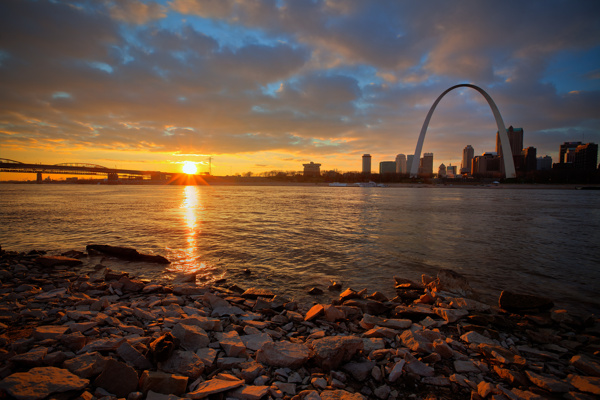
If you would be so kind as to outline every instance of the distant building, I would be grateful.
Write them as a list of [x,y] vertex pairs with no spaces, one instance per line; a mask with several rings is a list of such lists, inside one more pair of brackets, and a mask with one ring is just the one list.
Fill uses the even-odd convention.
[[546,155],[543,157],[537,157],[537,170],[541,171],[546,170],[551,170],[552,168],[552,159],[550,156]]
[[474,149],[471,145],[467,145],[463,150],[463,154],[461,166],[461,174],[471,174],[472,160],[474,156]]
[[485,176],[490,177],[498,177],[502,175],[502,164],[500,156],[495,152],[487,152],[479,156],[474,157],[472,161],[472,166],[471,170],[473,175]]
[[433,173],[433,153],[424,153],[423,157],[420,160],[419,174],[424,175],[432,175]]
[[457,166],[453,166],[450,164],[448,165],[446,169],[446,176],[449,178],[455,178],[457,174]]
[[522,169],[524,172],[528,172],[537,170],[537,149],[530,146],[522,150],[521,154],[523,158],[523,165]]
[[407,173],[407,159],[405,155],[403,154],[398,154],[396,157],[396,173],[400,173],[404,174]]
[[407,155],[406,157],[407,159],[407,163],[406,161],[407,167],[407,173],[410,174],[411,172],[412,165],[414,157],[414,155]]
[[315,163],[311,161],[311,162],[307,164],[303,164],[304,168],[303,176],[307,177],[319,177],[320,175],[320,168],[321,164],[315,164]]
[[[575,151],[578,146],[582,144],[582,142],[564,142],[564,143],[560,145],[559,154],[559,158],[558,163],[561,164],[567,163],[569,162],[573,162],[574,154]],[[572,156],[571,161],[567,161],[567,159],[569,151],[571,151]]]
[[598,145],[594,143],[588,143],[584,145],[582,144],[577,146],[575,156],[574,162],[574,166],[576,169],[587,170],[595,170],[598,160]]
[[371,174],[371,155],[369,154],[364,154],[362,157],[362,173],[367,176]]
[[[513,156],[520,155],[523,148],[523,140],[524,132],[522,128],[513,128],[511,125],[507,130],[507,135],[509,140],[511,151]],[[497,131],[496,140],[496,152],[501,158],[503,155],[503,153],[499,134]]]
[[438,177],[441,178],[445,178],[447,175],[447,170],[445,164],[441,163],[438,169]]
[[383,161],[379,163],[379,174],[383,175],[384,174],[396,173],[396,162],[394,161]]

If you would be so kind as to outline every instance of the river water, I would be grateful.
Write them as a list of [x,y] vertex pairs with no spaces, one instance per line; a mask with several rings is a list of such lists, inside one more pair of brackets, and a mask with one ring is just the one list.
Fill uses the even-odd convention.
[[393,296],[393,276],[419,280],[422,273],[435,275],[440,268],[450,268],[466,276],[473,287],[491,298],[506,289],[552,297],[559,305],[600,312],[600,191],[440,187],[345,188],[314,186],[119,186],[2,184],[0,188],[0,245],[6,250],[44,249],[56,253],[72,249],[84,251],[87,244],[106,244],[133,247],[144,253],[159,254],[172,260],[170,267],[94,258],[87,261],[90,266],[99,262],[150,279],[167,279],[173,271],[198,271],[199,281],[212,281],[223,278],[242,287],[263,287],[300,300],[308,300],[307,289],[317,286],[325,290],[326,294],[313,300],[324,301],[331,296],[326,289],[332,279],[356,290],[380,291],[389,296]]

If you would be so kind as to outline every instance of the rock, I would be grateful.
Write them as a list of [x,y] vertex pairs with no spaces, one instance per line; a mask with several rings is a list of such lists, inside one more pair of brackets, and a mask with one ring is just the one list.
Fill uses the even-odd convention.
[[325,292],[321,289],[316,287],[312,287],[308,292],[308,294],[314,295],[316,296],[321,295]]
[[345,319],[345,314],[343,311],[336,307],[332,305],[324,305],[323,308],[325,316],[325,319],[330,322],[334,322],[338,320],[342,320]]
[[186,376],[192,379],[198,378],[204,370],[204,365],[200,357],[193,352],[189,351],[175,350],[169,359],[162,363],[161,362],[160,368],[165,372]]
[[172,329],[171,333],[179,340],[181,347],[187,350],[194,351],[200,348],[206,347],[211,342],[206,332],[201,328],[197,326],[193,325],[188,325],[181,323],[179,323]]
[[210,395],[227,391],[237,388],[245,384],[243,380],[226,380],[214,378],[213,379],[203,382],[198,385],[197,389],[192,392],[187,393],[185,397],[192,399],[201,399],[209,396]]
[[206,317],[202,316],[194,315],[181,320],[180,323],[187,325],[192,325],[197,326],[207,331],[214,331],[219,332],[223,330],[221,320],[219,319]]
[[420,361],[413,356],[409,353],[405,355],[406,364],[405,365],[405,370],[407,371],[423,377],[432,377],[436,374],[433,368]]
[[509,369],[502,368],[496,365],[494,365],[493,369],[499,377],[509,383],[513,386],[528,386],[528,380],[522,372],[509,370]]
[[181,395],[186,392],[188,377],[184,376],[168,374],[163,372],[151,371],[144,371],[140,378],[139,384],[140,390],[144,393],[148,393],[150,390],[157,393],[168,394]]
[[466,343],[479,345],[480,344],[486,344],[493,345],[495,344],[493,340],[474,331],[472,331],[462,335],[460,338]]
[[236,331],[230,331],[226,332],[217,334],[217,338],[220,345],[226,353],[228,357],[242,357],[246,356],[246,348],[239,335]]
[[100,387],[119,397],[127,397],[128,394],[137,390],[138,382],[138,376],[135,370],[131,367],[125,364],[112,359],[109,359],[106,364],[105,368],[101,374],[95,379],[94,384],[95,386]]
[[298,368],[308,361],[310,354],[309,348],[302,344],[282,341],[280,342],[267,342],[257,352],[256,357],[256,361],[272,366],[281,367]]
[[481,344],[477,347],[481,353],[488,358],[492,358],[503,364],[514,364],[518,365],[522,367],[526,365],[526,359],[521,356],[517,355],[513,353],[509,350],[497,345]]
[[452,323],[465,316],[470,313],[465,309],[458,309],[436,308],[432,309],[437,315],[441,317],[448,322]]
[[244,335],[240,337],[245,347],[251,350],[257,351],[266,343],[273,342],[271,336],[266,333],[258,333],[256,334]]
[[444,340],[440,339],[435,339],[433,342],[434,352],[438,354],[443,358],[447,359],[453,357],[454,353],[453,351]]
[[365,380],[370,375],[371,371],[376,364],[374,361],[362,361],[360,362],[351,362],[347,363],[342,366],[342,370],[349,373],[357,380],[361,382]]
[[172,333],[168,332],[155,340],[150,343],[149,348],[149,357],[152,362],[158,362],[167,360],[171,355],[175,348],[177,348],[179,344],[179,341]]
[[403,368],[406,362],[403,358],[402,360],[401,360],[395,364],[390,373],[388,378],[391,383],[392,383],[398,380],[402,374]]
[[80,378],[67,370],[54,367],[41,367],[32,369],[27,372],[21,372],[12,374],[0,381],[0,388],[18,400],[37,400],[42,399],[54,393],[61,393],[71,391],[82,390],[88,386],[89,380]]
[[414,332],[410,330],[405,330],[400,338],[404,346],[408,348],[412,351],[422,353],[429,353],[433,352],[434,347],[433,346],[432,341],[418,333]]
[[109,358],[104,357],[97,352],[83,354],[65,361],[62,365],[71,372],[82,378],[90,378],[101,373],[105,368]]
[[569,384],[547,376],[543,376],[535,373],[531,371],[525,371],[526,374],[530,381],[537,386],[554,393],[564,393],[568,392],[571,388]]
[[58,337],[64,334],[69,330],[69,326],[59,325],[47,325],[45,326],[37,326],[34,330],[33,334],[34,338],[38,340],[53,339],[58,339]]
[[41,366],[48,352],[48,348],[44,347],[36,347],[25,353],[19,354],[14,356],[10,358],[10,361],[20,366],[29,367],[37,367]]
[[141,353],[127,342],[126,342],[117,348],[117,353],[124,361],[133,366],[137,369],[142,370],[152,369],[152,363]]
[[349,361],[356,352],[363,349],[363,340],[354,336],[331,336],[320,339],[314,340],[310,345],[315,354],[315,361],[324,369],[329,370],[337,368],[342,362]]
[[241,295],[241,297],[251,299],[256,299],[259,297],[273,298],[275,295],[274,293],[267,289],[255,288],[251,288],[244,291]]
[[306,321],[310,321],[315,319],[322,314],[323,314],[324,310],[324,306],[320,304],[316,304],[308,311],[304,319]]
[[[364,400],[366,399],[362,394],[358,393],[351,393],[347,391],[343,390],[326,390],[322,392],[321,391],[320,396],[321,400]],[[308,397],[304,399],[309,400]]]
[[198,355],[203,363],[206,367],[211,368],[213,365],[217,355],[217,351],[214,349],[210,348],[205,348],[199,349],[196,351],[196,355]]
[[491,383],[483,381],[482,381],[478,384],[477,389],[477,393],[483,398],[485,398],[494,391],[495,387],[496,386]]
[[449,305],[453,308],[460,309],[464,309],[470,311],[480,311],[478,312],[488,311],[491,307],[488,305],[472,299],[462,298],[454,298]]
[[590,393],[596,395],[600,395],[600,378],[596,377],[581,376],[579,375],[572,374],[568,376],[567,381],[572,385],[579,390],[583,392]]
[[447,269],[443,269],[439,271],[436,279],[428,284],[429,288],[437,292],[444,291],[458,294],[463,297],[473,294],[473,291],[469,284],[467,279],[454,271]]
[[232,397],[241,400],[259,400],[265,396],[269,391],[269,386],[259,386],[245,385],[233,391],[230,394]]
[[469,360],[458,360],[454,361],[454,368],[457,373],[478,373],[482,371],[478,368],[478,367],[473,361]]
[[87,245],[86,250],[88,254],[96,252],[122,259],[130,261],[137,261],[164,264],[168,264],[171,262],[164,257],[159,255],[150,255],[140,254],[137,250],[130,248],[116,246],[104,245]]
[[576,355],[571,358],[570,363],[572,365],[585,374],[589,376],[600,377],[600,365],[594,361],[584,355]]
[[542,310],[551,308],[554,304],[551,300],[543,297],[516,293],[508,291],[502,291],[499,300],[499,307],[507,311],[518,312],[525,310],[536,309],[542,309]]
[[83,264],[83,262],[77,259],[63,256],[41,256],[34,261],[39,265],[43,267],[70,266],[77,266]]

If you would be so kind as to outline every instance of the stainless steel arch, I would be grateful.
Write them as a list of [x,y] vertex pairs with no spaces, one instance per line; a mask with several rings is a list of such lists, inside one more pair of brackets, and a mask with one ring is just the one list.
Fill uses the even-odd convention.
[[516,176],[513,158],[510,144],[504,123],[500,113],[492,98],[481,88],[475,85],[467,84],[460,84],[449,88],[440,95],[433,104],[428,113],[422,127],[415,151],[410,171],[410,177],[417,177],[419,163],[424,139],[431,118],[438,104],[447,93],[455,89],[462,87],[466,87],[474,89],[480,93],[485,98],[493,113],[497,126],[500,138],[505,169],[506,177],[513,178]]

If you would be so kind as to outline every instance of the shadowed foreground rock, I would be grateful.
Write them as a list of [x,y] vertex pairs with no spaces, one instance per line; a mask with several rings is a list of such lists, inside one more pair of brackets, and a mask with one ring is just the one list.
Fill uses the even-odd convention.
[[199,286],[189,283],[146,283],[100,265],[89,277],[74,266],[39,262],[40,252],[20,253],[0,252],[0,397],[24,400],[101,400],[254,399],[314,400],[325,399],[428,399],[496,399],[591,399],[600,396],[600,326],[596,317],[554,308],[547,299],[504,291],[497,306],[481,303],[466,278],[452,271],[442,270],[437,277],[424,276],[421,283],[395,277],[397,297],[389,299],[382,294],[347,288],[330,304],[302,305],[261,288]]

